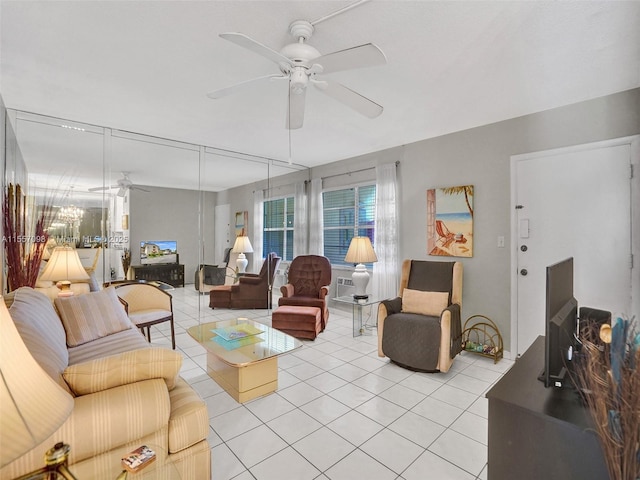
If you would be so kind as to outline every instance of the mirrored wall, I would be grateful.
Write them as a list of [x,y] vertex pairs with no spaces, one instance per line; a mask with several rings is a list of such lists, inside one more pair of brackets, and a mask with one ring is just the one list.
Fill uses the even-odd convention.
[[[45,221],[50,246],[69,245],[76,249],[84,267],[92,269],[99,285],[134,278],[139,267],[150,261],[149,248],[175,255],[175,263],[180,264],[181,276],[172,283],[194,290],[194,278],[200,264],[223,264],[225,249],[233,246],[236,232],[236,214],[246,212],[252,223],[254,199],[249,192],[256,189],[268,189],[271,178],[306,169],[286,162],[235,152],[224,151],[210,146],[197,145],[8,109],[6,125],[6,157],[4,177],[4,192],[11,186],[18,186],[23,197],[25,222],[33,226],[39,218]],[[208,295],[195,296],[200,309],[208,308]]]

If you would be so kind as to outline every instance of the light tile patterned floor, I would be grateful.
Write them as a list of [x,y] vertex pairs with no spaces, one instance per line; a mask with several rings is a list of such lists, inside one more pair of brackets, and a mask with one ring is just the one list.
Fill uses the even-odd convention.
[[[457,357],[451,370],[445,374],[428,374],[409,371],[378,357],[376,331],[369,328],[364,336],[352,338],[352,312],[332,306],[328,328],[314,341],[306,341],[301,349],[279,358],[279,387],[276,393],[239,405],[206,374],[206,355],[204,349],[186,333],[186,329],[200,322],[222,320],[243,316],[270,325],[270,310],[210,310],[207,296],[200,296],[191,285],[172,291],[177,347],[185,357],[181,374],[205,399],[209,412],[213,480],[327,480],[425,480],[486,479],[488,407],[485,393],[514,363],[505,359],[494,365],[492,360],[464,352]],[[159,329],[152,330],[152,343],[170,346],[168,326],[162,323]],[[374,313],[369,323],[376,323]]]

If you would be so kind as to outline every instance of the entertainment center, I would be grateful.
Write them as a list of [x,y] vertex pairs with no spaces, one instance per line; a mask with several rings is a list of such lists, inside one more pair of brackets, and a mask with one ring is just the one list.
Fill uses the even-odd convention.
[[578,388],[573,382],[572,369],[580,358],[580,330],[587,323],[603,324],[611,321],[611,313],[587,307],[579,308],[573,292],[573,258],[569,257],[546,268],[546,282],[545,336],[539,336],[511,368],[487,393],[489,413],[488,430],[488,480],[562,478],[566,479],[597,480],[608,478],[608,471],[590,413]]
[[180,264],[150,264],[148,265],[132,265],[131,269],[133,273],[133,279],[137,280],[160,281],[169,284],[174,287],[184,287],[185,283],[184,265]]
[[488,480],[525,480],[558,479],[602,480],[609,477],[603,455],[590,415],[578,392],[571,388],[547,388],[544,383],[538,380],[545,348],[545,337],[539,336],[528,350],[516,361],[514,365],[487,393],[489,409],[488,434]]
[[184,269],[184,265],[179,264],[179,256],[177,252],[177,241],[162,240],[160,241],[144,241],[140,242],[140,265],[131,265],[134,280],[160,281],[168,284],[174,287],[184,287],[185,283]]

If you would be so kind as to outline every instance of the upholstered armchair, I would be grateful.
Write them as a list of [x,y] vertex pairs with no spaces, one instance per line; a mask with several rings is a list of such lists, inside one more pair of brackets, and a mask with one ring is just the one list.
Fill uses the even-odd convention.
[[399,365],[413,370],[431,372],[447,372],[451,366],[454,358],[462,349],[461,305],[462,301],[462,280],[463,268],[461,262],[438,262],[414,260],[404,260],[402,267],[401,283],[398,297],[381,302],[378,311],[378,353],[380,357],[387,357]]
[[281,287],[282,296],[279,300],[279,306],[286,305],[316,307],[321,310],[322,331],[326,327],[329,316],[327,297],[329,293],[329,286],[331,282],[331,264],[327,257],[315,255],[302,255],[294,258],[290,265],[288,273],[288,283]]
[[194,284],[196,290],[201,293],[208,293],[213,286],[229,284],[234,283],[226,279],[235,277],[235,265],[230,266],[230,262],[231,248],[227,248],[225,251],[223,264],[217,265],[213,265],[203,264],[199,265],[195,273]]
[[175,351],[175,334],[171,295],[154,285],[147,283],[129,282],[131,283],[122,283],[114,285],[117,294],[121,302],[124,306],[126,312],[132,323],[144,333],[146,333],[147,339],[150,343],[150,326],[170,321],[172,347]]
[[223,285],[211,287],[210,293],[210,308],[217,308],[247,309],[254,308],[271,308],[272,302],[272,287],[276,269],[278,268],[281,258],[272,252],[268,256],[263,263],[260,273],[256,274],[247,273],[238,276],[238,283],[231,285]]

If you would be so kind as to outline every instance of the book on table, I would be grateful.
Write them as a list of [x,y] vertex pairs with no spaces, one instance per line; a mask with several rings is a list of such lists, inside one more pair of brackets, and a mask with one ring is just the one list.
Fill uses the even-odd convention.
[[260,329],[250,324],[241,324],[239,325],[229,326],[212,329],[212,332],[224,339],[224,340],[229,341],[237,340],[248,337],[256,335],[264,332]]

